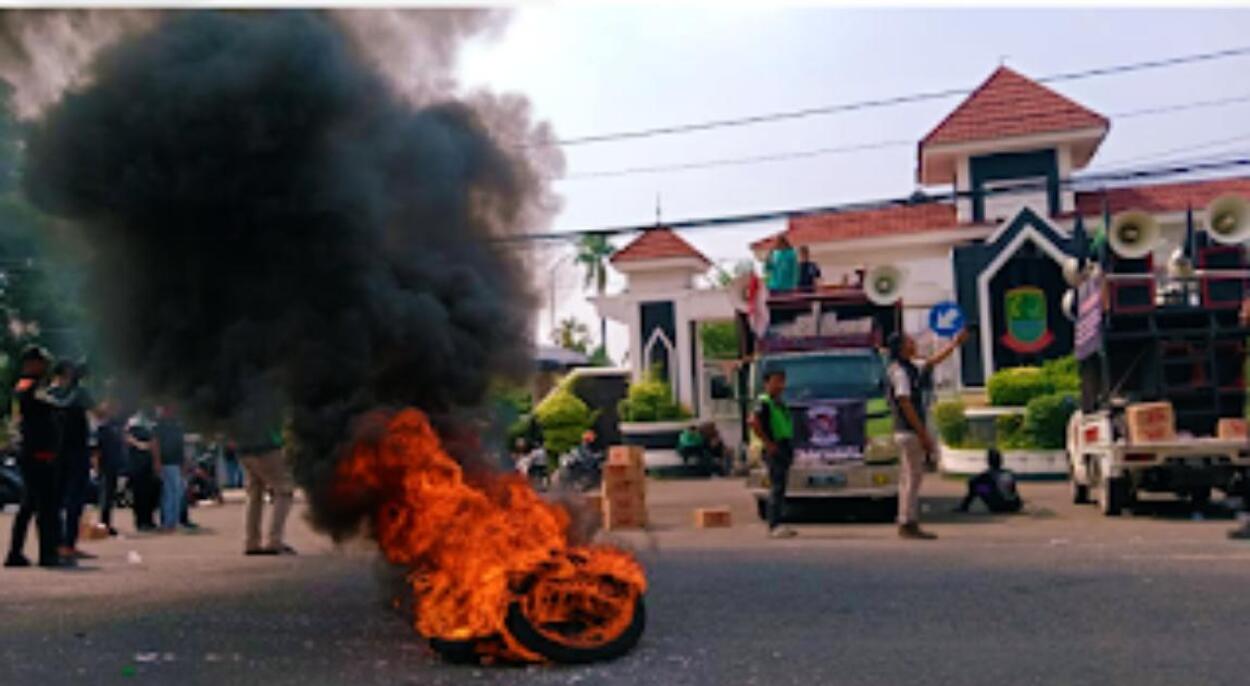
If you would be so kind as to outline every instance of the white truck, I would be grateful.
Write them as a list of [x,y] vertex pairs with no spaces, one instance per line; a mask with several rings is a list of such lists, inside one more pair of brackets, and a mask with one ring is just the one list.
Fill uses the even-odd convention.
[[[1140,492],[1169,493],[1204,506],[1214,489],[1245,497],[1250,490],[1250,445],[1245,436],[1245,344],[1250,332],[1239,316],[1239,298],[1215,299],[1219,292],[1191,276],[1192,287],[1164,291],[1180,296],[1168,297],[1156,295],[1156,275],[1147,259],[1117,261],[1112,256],[1106,276],[1097,272],[1080,285],[1077,300],[1076,353],[1082,379],[1081,409],[1070,418],[1066,440],[1074,503],[1096,502],[1103,513],[1111,517],[1134,507]],[[1155,434],[1130,430],[1128,413],[1134,404],[1152,402],[1162,409],[1161,430]]]

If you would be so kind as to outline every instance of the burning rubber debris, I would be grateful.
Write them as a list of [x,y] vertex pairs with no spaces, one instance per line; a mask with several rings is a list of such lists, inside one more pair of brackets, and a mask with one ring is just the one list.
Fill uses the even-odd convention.
[[[88,294],[102,345],[149,397],[174,400],[201,426],[243,437],[287,429],[297,479],[309,495],[311,522],[336,540],[357,534],[365,523],[389,562],[406,570],[417,630],[450,658],[490,661],[582,661],[612,657],[634,645],[642,630],[645,581],[640,565],[625,552],[569,540],[570,513],[537,497],[519,477],[492,474],[452,437],[464,434],[464,414],[480,404],[492,382],[528,371],[528,323],[532,302],[522,261],[495,238],[541,227],[558,204],[548,182],[563,169],[558,149],[523,143],[552,138],[545,125],[532,123],[524,97],[481,93],[460,97],[449,74],[458,40],[496,25],[498,14],[419,12],[382,20],[364,11],[186,12],[133,16],[4,13],[0,35],[12,49],[0,50],[0,75],[9,80],[32,118],[22,182],[32,202],[70,228],[91,253]],[[49,70],[59,74],[57,93],[23,91]]]
[[447,454],[429,421],[419,410],[405,409],[389,418],[379,438],[363,440],[340,466],[337,498],[344,502],[359,501],[376,503],[372,529],[387,560],[410,570],[407,579],[412,593],[415,627],[443,655],[453,660],[586,662],[617,657],[634,646],[646,622],[642,597],[647,585],[642,568],[630,554],[607,546],[572,545],[568,538],[570,516],[562,507],[542,500],[519,474],[482,474],[470,482],[459,464]]

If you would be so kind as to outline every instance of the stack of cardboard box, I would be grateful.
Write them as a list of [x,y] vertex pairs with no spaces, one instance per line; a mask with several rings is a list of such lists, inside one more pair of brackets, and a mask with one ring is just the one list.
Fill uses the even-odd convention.
[[602,490],[603,526],[609,530],[645,528],[647,521],[645,492],[646,486],[643,450],[640,446],[613,446],[609,452],[609,458],[603,469]]
[[1173,441],[1176,437],[1174,412],[1172,404],[1166,400],[1159,402],[1148,402],[1129,404],[1125,411],[1128,427],[1129,443],[1144,443]]

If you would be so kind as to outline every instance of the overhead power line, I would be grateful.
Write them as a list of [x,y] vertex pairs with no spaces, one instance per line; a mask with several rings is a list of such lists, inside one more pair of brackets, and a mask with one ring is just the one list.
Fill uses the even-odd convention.
[[[818,157],[892,148],[910,147],[917,144],[914,140],[893,139],[866,143],[795,151],[659,165],[650,165],[572,174],[556,181],[573,181],[686,171],[735,166],[790,161]],[[1153,116],[1246,103],[1250,103],[1250,93],[1239,96],[1138,109],[1108,115],[1113,121],[1148,116]],[[1145,159],[1171,154],[1175,149],[1130,159]],[[1210,147],[1207,143],[1199,147]],[[1227,138],[1219,142],[1229,142]]]
[[[739,117],[708,120],[697,122],[582,136],[548,141],[526,143],[523,147],[570,146],[679,134],[722,128],[737,127],[823,115],[894,106],[967,95],[975,89],[965,88],[952,88],[873,99]],[[1217,60],[1250,55],[1250,45],[1214,51],[1048,75],[1033,80],[1041,83],[1058,83]]]
[[[694,230],[779,220],[812,215],[919,205],[941,202],[949,202],[978,195],[982,197],[1036,192],[1048,188],[1044,182],[1026,182],[978,191],[948,191],[940,193],[914,195],[843,204],[717,216],[664,222],[664,227],[676,230]],[[1098,174],[1088,174],[1058,182],[1061,187],[1087,191],[1095,191],[1127,182],[1149,180],[1196,174],[1207,174],[1250,167],[1250,156],[1171,166],[1130,169]],[[656,228],[655,223],[602,228],[598,229],[522,234],[497,238],[500,243],[511,243],[535,241],[567,241],[586,235],[616,235],[638,233]]]

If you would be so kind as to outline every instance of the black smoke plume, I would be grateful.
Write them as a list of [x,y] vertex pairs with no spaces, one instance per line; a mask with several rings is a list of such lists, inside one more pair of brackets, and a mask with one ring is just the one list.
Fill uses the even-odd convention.
[[233,430],[243,443],[287,421],[294,438],[297,477],[312,497],[314,523],[333,534],[347,534],[357,525],[357,512],[339,512],[328,499],[328,483],[354,420],[375,407],[413,405],[442,416],[480,401],[493,377],[523,368],[530,302],[521,264],[492,238],[529,228],[535,200],[547,195],[543,177],[511,147],[495,141],[475,107],[454,100],[416,108],[389,86],[341,25],[326,14],[306,12],[178,12],[100,52],[83,87],[69,91],[36,122],[29,140],[25,189],[36,205],[75,224],[95,251],[89,293],[105,345],[150,393],[175,400],[195,419]]

